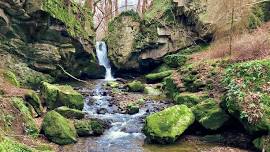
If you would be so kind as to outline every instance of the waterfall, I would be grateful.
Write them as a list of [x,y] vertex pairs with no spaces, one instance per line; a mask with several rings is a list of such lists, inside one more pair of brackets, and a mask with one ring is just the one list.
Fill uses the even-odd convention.
[[106,71],[105,80],[114,80],[113,75],[112,77],[110,62],[107,55],[107,48],[105,42],[101,41],[99,42],[97,42],[96,45],[96,51],[98,59],[100,65],[105,67]]

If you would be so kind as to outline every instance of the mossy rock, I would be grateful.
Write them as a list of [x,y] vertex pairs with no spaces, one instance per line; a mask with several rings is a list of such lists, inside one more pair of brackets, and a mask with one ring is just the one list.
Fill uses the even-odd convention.
[[164,62],[169,66],[173,68],[175,68],[180,67],[184,65],[188,59],[189,58],[185,55],[177,54],[171,54],[173,55],[168,55],[164,57]]
[[60,145],[65,145],[74,143],[78,140],[76,140],[77,135],[76,130],[74,126],[69,120],[65,118],[61,115],[55,111],[51,111],[46,114],[42,123],[42,130],[47,138],[53,142]]
[[39,131],[31,114],[29,110],[26,105],[25,105],[23,100],[20,98],[12,98],[12,100],[13,106],[19,110],[21,116],[20,116],[22,119],[24,123],[25,128],[24,128],[26,133],[29,135],[34,136],[32,137],[37,137],[39,135]]
[[179,93],[179,91],[175,83],[174,84],[174,79],[173,81],[172,77],[169,77],[165,78],[164,82],[164,86],[166,94],[169,98],[174,99]]
[[20,84],[16,77],[16,76],[13,72],[9,71],[5,71],[3,74],[3,75],[5,79],[6,80],[10,83],[15,86],[20,87]]
[[76,109],[72,109],[65,106],[61,106],[63,107],[59,107],[54,110],[66,118],[71,119],[83,119],[85,115],[84,112],[81,111]]
[[267,136],[263,136],[258,138],[253,141],[254,146],[258,149],[262,151],[269,152],[270,152],[270,137],[269,135]]
[[144,93],[151,96],[158,96],[162,94],[162,93],[159,89],[147,86],[146,88],[145,86]]
[[26,102],[30,104],[34,109],[36,113],[40,116],[43,114],[43,109],[40,98],[39,98],[38,94],[34,91],[29,91],[25,96],[25,98]]
[[152,71],[155,73],[158,73],[167,71],[172,70],[172,68],[165,64],[163,64],[161,65]]
[[128,88],[130,92],[143,92],[145,87],[145,85],[141,82],[136,80],[134,81],[133,81],[127,84]]
[[204,95],[203,95],[196,93],[191,93],[183,92],[185,93],[181,93],[177,95],[176,96],[174,100],[175,100],[175,104],[181,105],[182,104],[183,104],[189,107],[190,108],[198,104],[202,99]]
[[192,110],[195,116],[197,121],[204,127],[207,129],[214,130],[216,130],[223,126],[225,122],[229,120],[229,116],[221,109],[218,103],[213,99],[208,99],[200,103],[193,107],[192,106]]
[[46,82],[43,82],[42,84],[41,93],[44,98],[49,109],[52,109],[50,110],[57,108],[57,107],[66,106],[70,108],[75,109],[82,110],[84,105],[84,100],[82,95],[76,91],[70,86],[66,85],[53,85]]
[[114,88],[119,88],[120,84],[118,82],[114,81],[108,81],[106,85],[109,87]]
[[29,147],[14,140],[6,137],[4,137],[3,140],[0,140],[0,151],[3,152],[37,152],[37,151]]
[[151,115],[147,117],[143,131],[147,137],[150,141],[159,143],[163,144],[167,143],[171,143],[175,142],[180,135],[192,124],[195,120],[194,114],[192,113],[191,109],[184,105],[177,105],[166,109],[162,111]]
[[105,130],[104,124],[101,123],[95,120],[76,120],[74,123],[76,129],[79,136],[83,137],[92,136],[97,136],[103,134]]
[[147,81],[147,82],[152,83],[159,82],[165,78],[166,77],[170,76],[173,72],[172,70],[168,70],[170,71],[166,71],[158,73],[154,73],[146,75],[145,77]]
[[138,113],[139,113],[139,108],[141,108],[137,105],[131,104],[127,106],[127,113],[131,115]]

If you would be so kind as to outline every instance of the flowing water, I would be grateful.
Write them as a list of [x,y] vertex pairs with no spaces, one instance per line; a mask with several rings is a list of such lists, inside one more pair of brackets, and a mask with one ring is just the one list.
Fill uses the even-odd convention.
[[98,59],[100,65],[105,67],[106,71],[105,80],[114,80],[113,76],[112,75],[111,67],[110,62],[107,55],[108,51],[107,53],[107,47],[105,43],[106,42],[100,41],[96,43],[96,51]]

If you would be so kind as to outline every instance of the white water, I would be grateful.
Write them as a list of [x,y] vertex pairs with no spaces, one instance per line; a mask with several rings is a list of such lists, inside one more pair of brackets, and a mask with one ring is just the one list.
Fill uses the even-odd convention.
[[105,67],[106,71],[105,80],[110,81],[110,80],[114,80],[113,76],[112,76],[110,63],[107,55],[107,48],[105,42],[101,41],[100,41],[96,43],[96,51],[98,59],[100,65]]

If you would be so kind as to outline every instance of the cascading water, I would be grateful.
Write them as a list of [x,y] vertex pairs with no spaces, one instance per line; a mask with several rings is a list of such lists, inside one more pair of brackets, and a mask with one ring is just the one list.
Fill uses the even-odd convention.
[[113,75],[112,77],[110,62],[107,55],[107,48],[105,42],[101,41],[100,41],[96,43],[96,51],[98,59],[100,65],[105,67],[106,71],[105,80],[110,81],[110,80],[114,80]]

